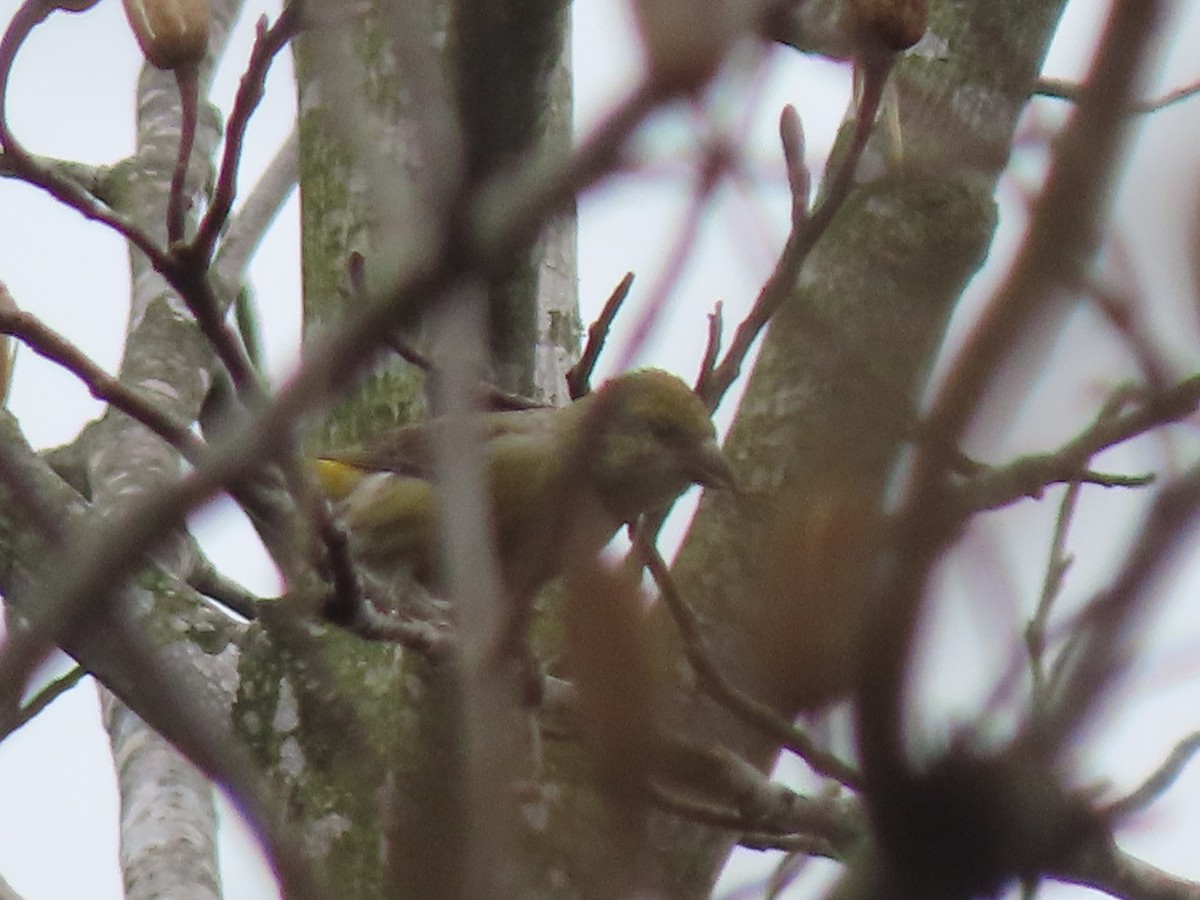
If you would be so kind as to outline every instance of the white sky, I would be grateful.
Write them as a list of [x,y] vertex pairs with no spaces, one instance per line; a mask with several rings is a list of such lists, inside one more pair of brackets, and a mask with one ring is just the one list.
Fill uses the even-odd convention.
[[[82,897],[111,900],[122,896],[116,861],[115,787],[91,686],[76,688],[0,748],[0,873],[28,900]],[[787,198],[779,170],[775,117],[785,101],[799,106],[808,133],[810,162],[818,170],[846,101],[849,77],[844,66],[799,61],[783,50],[776,54],[748,128],[753,166],[764,177],[757,192],[723,191],[653,345],[641,359],[693,375],[704,342],[705,315],[715,300],[725,300],[727,324],[752,300],[785,233]],[[17,135],[35,152],[99,164],[117,161],[132,148],[132,92],[140,57],[117,2],[109,0],[83,16],[56,15],[24,48],[13,76],[9,118]],[[128,279],[123,245],[108,232],[22,186],[0,181],[0,276],[20,305],[39,314],[109,369],[116,368],[124,323]],[[1120,219],[1155,304],[1145,312],[1182,365],[1195,369],[1195,310],[1179,311],[1186,297],[1175,273],[1187,271],[1186,216],[1196,203],[1198,105],[1159,113],[1145,131],[1121,200]],[[1196,617],[1187,602],[1173,602],[1156,622],[1154,664],[1138,674],[1139,688],[1154,700],[1139,699],[1084,757],[1087,772],[1132,786],[1182,734],[1197,728]],[[626,178],[581,204],[581,283],[585,314],[595,309],[626,270],[638,272],[634,300],[652,285],[687,200],[686,178]],[[1076,374],[1062,389],[1042,391],[1019,411],[1012,438],[1016,446],[1041,447],[1076,424],[1062,419],[1064,406],[1085,418],[1111,379],[1120,354],[1083,316],[1062,339],[1059,353]],[[637,77],[636,43],[612,2],[575,0],[578,117],[584,128]],[[973,528],[965,553],[970,564],[994,566],[995,584],[967,583],[1001,610],[1037,588],[1048,530],[1046,513],[1028,504]],[[12,408],[35,444],[45,446],[68,440],[100,407],[69,377],[25,352],[19,359]],[[293,362],[297,321],[296,203],[293,198],[251,273],[267,321],[268,355],[278,375]],[[1008,661],[996,656],[998,614],[959,604],[954,616],[979,665],[963,670],[963,644],[931,650],[929,666],[948,665],[956,677],[939,683],[940,711],[922,727],[941,735],[956,709],[968,716],[983,684]],[[1173,793],[1135,824],[1125,845],[1162,865],[1200,878],[1193,840],[1200,823],[1200,773],[1188,773]],[[289,62],[280,60],[250,135],[242,184],[250,185],[289,128],[292,105]],[[1080,580],[1092,579],[1117,552],[1115,516],[1136,514],[1136,501],[1089,493],[1080,517],[1078,546],[1089,549]],[[1050,60],[1049,74],[1079,78],[1104,3],[1074,0]],[[216,558],[252,588],[270,593],[275,582],[259,561],[242,552],[248,535],[207,514],[198,523]],[[231,900],[267,897],[271,881],[232,826],[222,831],[226,895]],[[1200,20],[1193,3],[1181,19],[1159,86],[1164,89],[1200,77],[1193,51]],[[258,13],[276,8],[248,6],[218,81],[214,99],[227,110]],[[675,114],[650,145],[660,156],[687,145],[686,116]],[[728,128],[741,135],[746,103],[731,91],[722,107]],[[1012,182],[1001,194],[1013,221],[1020,217]],[[969,576],[950,565],[945,576],[948,594]],[[0,20],[7,22],[18,2],[0,0]],[[1146,459],[1105,460],[1138,471]],[[999,535],[999,525],[1027,536],[1023,543]],[[1044,102],[1038,109],[1057,120],[1062,107]],[[1072,346],[1087,347],[1091,364],[1082,366]],[[991,266],[1001,269],[1006,250],[998,245]]]

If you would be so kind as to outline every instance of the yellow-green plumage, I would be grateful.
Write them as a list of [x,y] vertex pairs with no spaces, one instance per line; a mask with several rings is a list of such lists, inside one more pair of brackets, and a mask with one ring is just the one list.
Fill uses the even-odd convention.
[[[536,560],[522,559],[537,583],[556,574],[560,535],[565,534],[573,511],[585,510],[603,520],[590,530],[610,537],[623,522],[666,505],[694,482],[720,488],[733,484],[728,465],[716,444],[715,430],[700,399],[677,377],[658,370],[640,370],[609,381],[595,393],[561,409],[541,409],[481,414],[480,423],[498,556],[506,572],[523,555],[537,554]],[[431,433],[437,422],[400,429],[371,449],[327,455],[315,464],[324,492],[336,503],[353,538],[356,554],[371,563],[404,565],[426,586],[436,586],[439,557],[438,500],[434,481]]]

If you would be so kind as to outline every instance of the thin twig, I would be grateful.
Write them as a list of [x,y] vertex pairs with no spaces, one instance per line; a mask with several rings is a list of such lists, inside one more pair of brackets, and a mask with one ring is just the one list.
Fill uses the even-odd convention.
[[1200,900],[1200,884],[1180,878],[1153,866],[1122,851],[1111,838],[1094,841],[1063,864],[1055,867],[1051,877],[1062,882],[1090,887],[1109,896],[1131,900]]
[[760,832],[745,832],[737,838],[738,845],[745,848],[759,851],[774,850],[782,851],[792,854],[802,854],[806,857],[816,857],[842,861],[846,858],[845,853],[840,852],[827,841],[820,838],[802,834],[786,835],[776,835]]
[[[649,800],[661,809],[691,821],[712,827],[738,832],[749,831],[757,826],[745,815],[733,807],[722,803],[687,795],[680,791],[674,790],[655,781],[649,781],[645,786],[645,791]],[[783,838],[784,834],[774,834],[775,839]]]
[[4,717],[0,724],[0,742],[31,721],[57,699],[75,686],[90,673],[81,666],[76,665],[64,675],[54,680],[40,690],[28,703],[16,710],[11,717]]
[[57,7],[49,0],[25,0],[11,19],[0,43],[0,144],[6,169],[23,180],[46,191],[64,204],[76,210],[89,219],[101,222],[121,235],[146,255],[155,269],[162,271],[170,265],[164,251],[150,235],[130,219],[119,214],[63,173],[60,167],[49,166],[36,159],[22,146],[10,129],[7,117],[8,84],[16,55],[29,34]]
[[664,732],[656,735],[659,763],[648,784],[678,787],[718,814],[722,808],[732,807],[735,817],[724,826],[747,832],[772,832],[779,835],[796,834],[819,835],[835,846],[844,849],[856,844],[863,834],[865,825],[858,800],[829,793],[815,798],[803,795],[771,778],[741,756],[722,746],[713,746],[676,733]]
[[213,271],[218,282],[232,293],[243,279],[248,262],[268,228],[297,184],[299,170],[298,133],[294,128],[276,153],[225,229],[213,262]]
[[286,2],[274,25],[268,28],[265,15],[258,20],[256,38],[247,67],[241,78],[226,130],[224,150],[212,202],[197,230],[192,246],[193,256],[205,266],[210,261],[216,240],[230,213],[236,192],[237,177],[247,125],[264,94],[265,80],[275,58],[301,29],[301,3],[296,0]]
[[586,344],[580,358],[567,372],[566,379],[568,394],[572,400],[577,400],[589,393],[591,377],[613,323],[622,305],[628,296],[635,278],[634,272],[627,272],[615,287],[606,301],[599,316],[588,328]]
[[1044,488],[1057,483],[1087,483],[1110,487],[1143,487],[1154,481],[1151,475],[1116,475],[1095,472],[1086,468],[1086,461],[1108,449],[1138,437],[1164,425],[1182,421],[1200,409],[1200,375],[1194,375],[1168,388],[1148,393],[1127,387],[1120,388],[1110,397],[1092,425],[1052,452],[1021,457],[1004,465],[982,468],[975,464],[971,476],[953,488],[947,498],[959,518],[981,510],[1000,508],[1024,497],[1038,496]]
[[1051,742],[1064,741],[1091,712],[1106,688],[1128,669],[1133,650],[1129,643],[1134,624],[1156,606],[1147,593],[1164,561],[1171,558],[1200,512],[1200,464],[1158,493],[1136,542],[1125,558],[1113,583],[1093,599],[1083,611],[1077,631],[1077,648],[1054,693],[1053,706],[1039,724]]
[[1068,485],[1059,508],[1045,573],[1036,610],[1026,627],[1024,634],[1032,680],[1032,702],[1036,708],[1043,704],[1045,689],[1045,674],[1043,660],[1046,627],[1053,603],[1060,594],[1066,573],[1074,558],[1066,552],[1066,538],[1076,507],[1081,487],[1079,481]]
[[667,253],[663,268],[650,290],[617,363],[618,372],[631,367],[660,321],[696,245],[705,211],[730,167],[732,150],[722,142],[714,142],[710,146],[696,172],[688,209],[684,213],[683,224]]
[[225,325],[215,297],[202,269],[198,270],[187,253],[167,252],[147,232],[101,203],[91,194],[62,174],[39,164],[17,141],[7,123],[7,87],[16,53],[33,28],[45,19],[54,6],[49,0],[26,0],[11,21],[0,43],[0,146],[12,171],[24,180],[45,190],[65,205],[112,228],[145,254],[152,267],[163,276],[192,312],[202,333],[212,346],[240,390],[260,399],[261,393],[245,352],[233,331]]
[[[525,396],[506,391],[491,382],[479,381],[475,388],[475,400],[481,409],[497,411],[516,411],[541,408],[546,408],[547,404]],[[396,335],[387,340],[387,346],[406,362],[430,376],[436,378],[439,374],[437,364],[427,356],[405,340]]]
[[651,574],[681,633],[685,655],[710,694],[739,717],[779,742],[806,762],[813,771],[851,787],[860,786],[860,776],[851,766],[815,744],[810,737],[768,706],[731,684],[711,657],[695,614],[680,594],[665,562],[639,527],[633,534],[634,550]]
[[760,291],[753,307],[737,328],[728,351],[698,392],[711,410],[715,409],[731,386],[741,374],[742,367],[755,341],[777,310],[792,294],[799,270],[849,194],[857,167],[870,135],[882,95],[884,78],[867,78],[858,102],[853,135],[847,150],[823,188],[821,199],[812,213],[793,226],[774,269]]
[[720,300],[714,304],[713,310],[708,316],[708,328],[706,344],[694,390],[699,391],[700,387],[711,375],[720,353],[723,336],[723,304]]
[[301,2],[294,0],[285,4],[273,27],[267,28],[265,16],[259,20],[257,36],[246,71],[241,78],[225,136],[225,146],[212,202],[199,225],[191,244],[175,248],[170,258],[173,264],[164,274],[186,303],[242,395],[256,401],[263,397],[251,362],[235,332],[225,324],[218,299],[206,274],[220,230],[227,221],[236,192],[237,169],[240,162],[245,134],[251,116],[262,97],[266,76],[275,57],[299,31]]
[[180,137],[176,164],[169,187],[167,218],[167,234],[168,246],[182,241],[184,236],[186,213],[184,194],[186,179],[197,129],[198,95],[199,85],[197,68],[193,63],[176,68],[175,74],[180,100]]
[[457,645],[456,635],[448,626],[414,617],[405,617],[380,611],[366,597],[360,597],[359,602],[352,604],[339,603],[336,607],[322,609],[322,617],[329,622],[354,634],[364,640],[398,645],[418,652],[433,662],[448,658],[454,651]]
[[204,596],[210,598],[223,607],[250,621],[257,620],[260,606],[264,601],[218,570],[197,547],[190,556],[195,560],[186,580],[189,586]]
[[[1200,79],[1189,84],[1179,87],[1156,99],[1135,101],[1127,105],[1127,112],[1131,114],[1146,114],[1159,111],[1167,107],[1200,94]],[[1084,97],[1086,85],[1059,79],[1042,77],[1038,79],[1033,90],[1034,95],[1077,103]]]
[[1157,800],[1171,787],[1200,750],[1200,732],[1194,732],[1181,740],[1157,769],[1136,789],[1125,797],[1110,804],[1101,811],[1109,820],[1118,820],[1145,809]]
[[73,344],[29,312],[0,310],[0,333],[10,334],[41,356],[59,365],[79,378],[93,397],[108,403],[147,427],[194,464],[201,459],[207,445],[191,431],[187,425],[106,372]]
[[[528,397],[506,391],[490,382],[480,380],[475,388],[474,400],[481,409],[515,411],[538,408],[545,408],[546,404]],[[393,334],[385,341],[386,345],[407,363],[423,372],[433,380],[441,376],[436,362],[398,334]],[[347,276],[351,293],[358,303],[369,302],[365,278],[365,258],[359,251],[352,251],[347,260]]]

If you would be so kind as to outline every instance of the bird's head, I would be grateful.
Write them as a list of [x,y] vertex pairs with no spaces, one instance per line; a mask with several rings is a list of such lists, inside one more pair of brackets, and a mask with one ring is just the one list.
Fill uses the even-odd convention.
[[715,428],[703,403],[689,387],[677,377],[661,370],[645,369],[622,375],[604,384],[596,393],[582,402],[586,406],[580,432],[587,471],[609,511],[624,522],[667,505],[693,483],[716,488],[733,487],[731,467],[717,444]]

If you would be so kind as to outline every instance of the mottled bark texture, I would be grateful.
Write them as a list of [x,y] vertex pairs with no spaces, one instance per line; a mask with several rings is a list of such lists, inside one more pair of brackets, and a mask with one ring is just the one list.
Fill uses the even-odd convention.
[[[708,494],[674,568],[680,589],[713,624],[714,650],[734,680],[751,683],[759,638],[755,590],[760,549],[767,545],[778,503],[804,503],[805,493],[832,478],[844,479],[870,497],[880,494],[914,422],[913,411],[958,296],[986,254],[995,224],[993,189],[1007,157],[1016,119],[1028,98],[1064,3],[1039,0],[998,5],[963,2],[932,3],[929,31],[943,53],[906,55],[894,73],[904,151],[897,157],[881,127],[862,167],[861,181],[802,270],[792,298],[771,323],[726,444],[745,496]],[[664,816],[656,835],[668,864],[672,896],[704,896],[731,845],[729,835]],[[678,708],[681,727],[737,748],[765,770],[778,748],[700,696],[685,690]]]
[[[199,899],[221,896],[212,785],[198,770],[115,695],[101,685],[105,724],[114,757],[120,800],[121,867],[126,895],[131,900],[167,895]],[[195,420],[211,383],[213,351],[178,298],[139,251],[130,248],[131,291],[129,320],[119,376],[122,382],[186,423]],[[127,163],[130,176],[114,205],[149,233],[165,243],[168,196],[180,140],[181,100],[174,74],[145,65],[139,79],[136,97],[137,137],[135,154]],[[144,497],[177,479],[182,469],[178,453],[143,426],[111,407],[92,432],[87,460],[92,510],[113,521]],[[183,194],[191,202],[200,199],[213,176],[212,160],[221,133],[208,104],[201,104],[197,139]],[[204,97],[215,61],[220,58],[230,25],[242,7],[239,0],[212,2],[209,51],[198,75],[200,98]],[[181,535],[158,548],[157,561],[165,572],[184,579],[191,566],[190,549]]]

